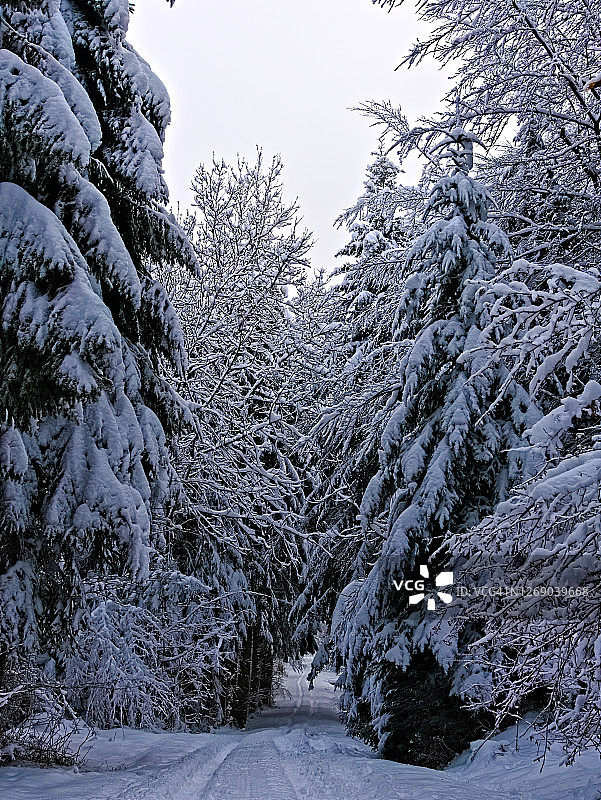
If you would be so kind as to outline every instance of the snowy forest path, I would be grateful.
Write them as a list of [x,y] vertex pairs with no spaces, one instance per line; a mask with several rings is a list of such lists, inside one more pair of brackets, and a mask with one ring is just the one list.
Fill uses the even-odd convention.
[[[378,758],[364,743],[348,737],[338,715],[338,695],[334,692],[335,673],[322,671],[315,680],[315,690],[309,691],[306,676],[310,667],[307,659],[301,674],[289,668],[278,705],[251,716],[245,731],[224,729],[212,734],[153,733],[128,729],[98,732],[82,767],[76,770],[9,767],[0,770],[0,798],[8,800],[425,800],[540,800],[554,795],[534,793],[520,788],[506,788],[505,772],[493,779],[479,772],[477,778],[400,764]],[[582,800],[592,800],[595,794],[582,794]]]
[[[335,672],[322,672],[316,677],[313,690],[309,690],[307,679],[311,659],[306,659],[301,675],[290,670],[284,680],[283,695],[275,708],[265,709],[250,720],[245,734],[249,739],[249,755],[258,764],[262,763],[264,754],[278,752],[280,766],[292,785],[292,791],[269,784],[267,772],[262,793],[255,795],[265,800],[374,800],[456,800],[510,800],[517,800],[518,795],[473,787],[442,772],[398,764],[378,758],[365,744],[347,736],[338,714],[338,694],[334,692]],[[254,794],[232,793],[202,795],[198,800],[210,800],[254,798]],[[265,739],[256,738],[262,733]]]
[[[321,672],[314,681],[315,688],[309,692],[307,680],[310,659],[306,659],[301,675],[290,671],[284,680],[283,695],[276,707],[265,710],[251,717],[239,743],[228,755],[208,781],[197,800],[330,800],[424,800],[483,800],[483,790],[440,772],[397,764],[377,758],[366,745],[347,736],[338,714],[338,696],[334,691],[335,673]],[[486,800],[516,800],[521,796],[485,789]]]

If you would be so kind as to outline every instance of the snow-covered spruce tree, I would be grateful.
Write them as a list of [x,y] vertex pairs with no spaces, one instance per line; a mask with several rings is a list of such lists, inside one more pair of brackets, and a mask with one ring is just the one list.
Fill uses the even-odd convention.
[[148,577],[151,551],[163,545],[162,516],[182,495],[170,458],[166,437],[192,419],[187,406],[160,375],[162,360],[181,372],[186,360],[180,328],[163,288],[151,276],[153,264],[169,261],[195,267],[195,258],[175,220],[162,209],[167,195],[161,167],[163,134],[169,118],[169,100],[162,84],[125,40],[130,4],[92,0],[5,2],[1,8],[0,91],[0,361],[0,578],[0,686],[10,683],[15,660],[32,657],[50,673],[57,657],[63,655],[67,636],[80,627],[86,605],[83,586],[88,576],[112,572],[127,582]]
[[219,161],[198,168],[193,182],[195,213],[187,221],[202,270],[198,277],[176,268],[164,276],[183,324],[191,365],[182,390],[194,404],[197,430],[182,440],[178,465],[191,502],[191,514],[182,521],[182,535],[176,547],[177,557],[186,569],[221,587],[225,601],[239,620],[237,661],[232,684],[224,696],[235,721],[243,725],[250,710],[270,700],[273,660],[290,655],[289,609],[296,594],[303,555],[298,531],[303,488],[292,454],[298,438],[296,425],[302,404],[297,389],[305,355],[296,318],[295,295],[305,280],[311,237],[299,224],[297,205],[284,203],[281,175],[283,167],[279,156],[266,164],[260,151],[254,164],[240,158],[235,166]]
[[345,225],[352,237],[349,242],[336,256],[350,258],[333,270],[332,276],[341,280],[332,288],[340,307],[339,314],[347,324],[343,335],[348,342],[344,356],[349,357],[353,355],[352,348],[357,349],[378,330],[382,327],[375,322],[382,313],[372,307],[387,298],[389,285],[396,272],[391,265],[391,251],[398,251],[400,246],[399,239],[406,239],[401,230],[399,210],[402,187],[397,186],[400,169],[384,154],[381,145],[374,161],[368,166],[364,192],[353,206],[345,211],[336,222],[339,227]]
[[[459,532],[480,521],[506,493],[508,485],[520,475],[520,459],[509,451],[521,443],[521,431],[536,418],[526,391],[511,379],[502,362],[486,368],[474,349],[489,319],[489,309],[476,300],[477,283],[491,279],[509,254],[506,236],[487,220],[490,199],[484,187],[469,176],[475,137],[458,126],[440,136],[431,153],[452,165],[451,173],[440,178],[430,192],[426,215],[435,219],[410,250],[403,271],[404,286],[398,302],[395,338],[406,345],[396,371],[396,388],[389,398],[388,420],[380,441],[379,468],[367,487],[361,505],[362,530],[380,543],[341,594],[332,623],[333,642],[344,665],[340,681],[350,730],[372,741],[387,756],[423,765],[439,766],[447,762],[475,736],[476,720],[461,710],[459,701],[450,698],[452,668],[458,652],[445,644],[445,631],[428,609],[409,605],[407,592],[397,590],[395,583],[418,576],[420,565],[428,565],[432,572],[443,566],[443,560],[430,558],[448,531]],[[508,377],[504,403],[489,408]]]
[[323,622],[330,619],[338,594],[354,573],[359,551],[366,553],[369,547],[361,532],[357,517],[363,491],[378,468],[378,448],[384,417],[378,414],[386,403],[395,381],[393,365],[399,348],[392,336],[399,272],[398,267],[419,224],[416,220],[418,209],[423,210],[423,196],[416,190],[398,185],[399,168],[386,156],[381,145],[373,162],[368,166],[364,194],[338,218],[337,225],[346,225],[351,237],[350,242],[336,255],[346,260],[332,272],[326,302],[328,311],[327,338],[322,344],[324,369],[316,388],[319,405],[312,416],[305,444],[307,463],[311,465],[315,486],[307,500],[306,528],[322,537],[306,567],[306,582],[294,610],[298,638],[309,651],[315,647],[314,635]]
[[[599,310],[601,302],[601,283],[598,269],[580,269],[557,264],[546,267],[521,260],[480,290],[480,301],[494,307],[494,316],[482,340],[491,363],[502,359],[529,379],[532,397],[557,396],[558,383],[564,397],[529,430],[529,468],[522,483],[477,527],[456,533],[448,543],[449,558],[459,584],[465,588],[470,601],[454,602],[449,642],[467,627],[477,625],[483,635],[465,651],[455,675],[454,690],[472,703],[473,708],[494,711],[497,726],[534,706],[541,711],[535,723],[548,742],[558,737],[571,755],[586,747],[601,747],[600,731],[601,699],[601,585],[599,484],[601,479],[600,426]],[[494,586],[496,591],[475,593],[474,586]],[[537,290],[528,288],[534,275]],[[548,391],[549,382],[556,386],[552,395]]]

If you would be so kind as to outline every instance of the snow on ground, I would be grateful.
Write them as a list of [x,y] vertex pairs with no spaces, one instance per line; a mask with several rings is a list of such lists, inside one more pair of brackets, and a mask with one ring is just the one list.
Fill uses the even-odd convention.
[[571,767],[560,766],[562,751],[552,748],[542,772],[535,762],[537,745],[524,736],[515,752],[515,732],[507,732],[484,744],[470,761],[468,753],[444,773],[378,759],[363,743],[347,737],[337,715],[337,698],[333,689],[334,673],[323,673],[316,679],[314,691],[308,692],[306,677],[289,669],[279,706],[255,715],[244,732],[226,729],[214,734],[155,734],[143,731],[125,730],[98,732],[82,765],[78,769],[11,767],[0,768],[0,799],[5,800],[601,800],[601,761],[596,753],[586,753]]

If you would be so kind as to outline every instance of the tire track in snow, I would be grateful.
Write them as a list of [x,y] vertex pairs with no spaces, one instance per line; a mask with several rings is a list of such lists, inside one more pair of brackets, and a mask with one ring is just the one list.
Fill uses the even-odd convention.
[[[116,796],[108,797],[107,800],[179,800],[183,797],[189,797],[192,791],[197,794],[223,762],[238,745],[239,739],[235,740],[217,748],[210,743],[205,745],[158,769],[139,781],[132,782]],[[207,757],[212,750],[213,754],[207,762]]]
[[299,796],[288,776],[271,736],[262,734],[248,735],[247,740],[238,744],[225,758],[207,782],[197,800],[263,800],[299,800]]

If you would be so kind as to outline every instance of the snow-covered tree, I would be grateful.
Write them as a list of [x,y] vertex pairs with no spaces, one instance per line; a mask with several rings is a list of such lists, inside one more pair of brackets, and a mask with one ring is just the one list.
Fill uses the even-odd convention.
[[181,441],[178,463],[191,503],[192,514],[183,521],[184,532],[176,546],[183,567],[220,585],[239,620],[238,688],[229,693],[237,721],[243,724],[254,703],[258,680],[267,695],[273,657],[286,655],[291,647],[287,612],[295,594],[302,560],[301,541],[298,534],[303,488],[292,454],[299,436],[296,426],[303,403],[297,391],[305,354],[296,317],[297,295],[305,279],[311,238],[307,231],[300,229],[297,206],[283,201],[280,157],[266,164],[260,151],[254,165],[241,158],[234,167],[220,160],[198,168],[193,182],[195,213],[187,221],[202,270],[198,276],[175,269],[165,276],[184,328],[191,366],[181,389],[194,405],[196,430]]
[[157,560],[146,583],[129,586],[120,576],[90,577],[87,586],[88,602],[92,609],[87,624],[77,637],[66,660],[63,680],[75,711],[83,714],[88,722],[106,728],[128,725],[133,727],[206,729],[225,721],[223,695],[235,665],[236,622],[219,596],[199,579],[184,575],[171,564]]
[[[564,395],[528,432],[527,465],[523,481],[493,513],[474,528],[453,535],[446,546],[465,600],[454,603],[448,640],[453,641],[468,626],[477,626],[482,636],[467,649],[455,674],[454,691],[469,701],[473,708],[494,711],[497,726],[534,705],[542,710],[536,722],[548,741],[558,736],[572,754],[585,747],[601,747],[599,729],[601,686],[601,628],[599,496],[600,469],[599,432],[601,389],[599,367],[599,312],[601,288],[599,270],[584,270],[557,264],[546,267],[521,260],[480,290],[480,299],[495,311],[480,347],[491,363],[503,359],[512,366],[512,371],[529,379],[532,397],[550,395],[545,386],[559,383]],[[528,288],[534,274],[537,290]]]
[[131,4],[90,0],[7,2],[1,8],[0,91],[0,358],[0,569],[0,684],[7,680],[11,662],[30,653],[49,666],[64,648],[66,635],[81,626],[85,605],[84,584],[89,574],[117,573],[128,581],[148,578],[152,551],[165,545],[161,521],[167,509],[179,502],[182,492],[171,461],[167,436],[193,421],[189,409],[161,374],[164,362],[176,373],[185,370],[186,358],[181,330],[163,287],[151,276],[154,265],[168,261],[196,269],[196,258],[174,218],[162,208],[168,197],[161,165],[164,130],[169,118],[169,101],[163,85],[125,39]]
[[[475,348],[490,319],[489,308],[477,300],[477,284],[491,279],[509,255],[509,244],[499,228],[488,221],[490,198],[484,186],[469,176],[476,137],[457,125],[448,132],[423,131],[430,140],[430,154],[442,164],[451,162],[451,171],[436,182],[430,192],[425,215],[434,221],[412,246],[402,269],[403,288],[398,299],[394,337],[403,347],[395,371],[395,386],[382,412],[387,418],[380,442],[379,467],[366,488],[359,511],[365,538],[372,541],[371,552],[359,561],[352,582],[342,591],[333,621],[332,641],[342,660],[343,703],[351,729],[363,734],[386,754],[434,767],[449,760],[473,736],[474,721],[462,716],[457,704],[449,700],[450,677],[446,675],[458,652],[446,646],[444,634],[426,609],[417,611],[408,603],[408,594],[395,588],[402,581],[419,575],[420,565],[428,564],[432,572],[443,563],[431,557],[449,530],[456,533],[475,525],[505,496],[510,483],[520,477],[521,459],[511,450],[520,444],[523,429],[537,418],[527,392],[512,378],[502,361],[488,366]],[[440,730],[439,738],[426,736],[422,726],[435,724],[423,715],[428,699]],[[505,389],[504,403],[493,405],[502,385]]]
[[[411,67],[431,57],[455,70],[451,95],[460,87],[464,122],[491,147],[480,169],[495,202],[495,214],[508,232],[515,254],[546,262],[585,258],[593,264],[599,248],[599,194],[601,187],[600,128],[601,100],[599,74],[600,6],[598,0],[536,0],[526,3],[509,0],[482,3],[477,0],[424,0],[418,4],[418,15],[431,25],[427,35],[416,42],[402,63]],[[378,4],[391,7],[400,5],[399,0],[377,0]],[[441,113],[444,123],[449,125],[453,111]]]
[[[483,289],[478,302],[489,306],[491,323],[478,350],[489,367],[505,360],[512,378],[526,385],[546,417],[531,428],[522,456],[529,467],[509,497],[483,523],[452,535],[443,547],[464,584],[498,582],[514,589],[517,594],[472,594],[462,610],[446,610],[447,646],[457,649],[457,637],[474,625],[484,636],[467,651],[461,667],[455,669],[453,691],[470,700],[475,708],[494,712],[497,725],[533,704],[545,709],[538,722],[547,728],[546,735],[561,734],[571,750],[598,743],[599,665],[598,536],[596,532],[596,436],[598,409],[599,349],[597,332],[599,224],[599,6],[588,2],[474,3],[469,0],[424,0],[418,11],[432,25],[430,35],[416,44],[404,62],[410,65],[430,56],[456,68],[455,86],[460,88],[463,118],[494,147],[479,159],[478,169],[493,198],[493,217],[501,220],[516,253],[525,257]],[[404,128],[400,114],[387,103],[369,106],[406,151],[415,147],[421,132]],[[382,0],[379,5],[401,5],[395,0]],[[442,120],[452,117],[451,111],[440,114]]]
[[347,349],[358,347],[377,330],[385,328],[381,307],[387,298],[389,285],[395,274],[393,253],[399,258],[406,226],[401,226],[400,211],[402,187],[398,186],[399,168],[385,155],[381,146],[375,160],[368,166],[364,192],[353,207],[346,210],[337,220],[337,226],[345,225],[351,235],[351,241],[336,255],[354,259],[338,266],[332,273],[335,281],[339,276],[340,281],[334,290],[341,308],[340,313],[347,325],[344,335],[348,342]]

